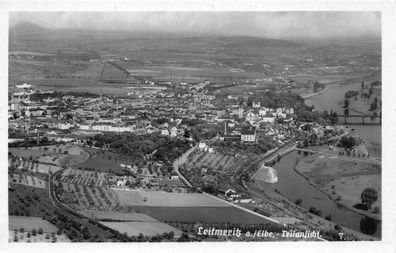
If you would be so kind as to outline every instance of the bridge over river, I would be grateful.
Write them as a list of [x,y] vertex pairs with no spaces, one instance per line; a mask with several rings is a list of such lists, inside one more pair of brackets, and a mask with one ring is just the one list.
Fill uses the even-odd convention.
[[[345,115],[338,115],[338,117],[343,119],[343,123],[346,125],[381,125],[382,123],[382,115],[364,115],[366,114],[358,115],[349,115],[343,114]],[[359,120],[353,120],[355,119],[361,119]],[[347,120],[350,119],[349,121]]]

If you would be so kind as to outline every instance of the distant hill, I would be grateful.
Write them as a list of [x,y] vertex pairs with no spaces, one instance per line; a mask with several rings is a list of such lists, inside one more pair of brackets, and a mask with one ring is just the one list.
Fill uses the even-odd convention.
[[297,47],[302,46],[298,43],[292,41],[276,39],[264,38],[245,36],[232,36],[230,37],[221,37],[220,40],[222,42],[226,45],[230,47]]
[[9,31],[10,37],[12,36],[16,36],[35,35],[39,35],[47,33],[51,31],[52,30],[47,29],[32,23],[27,22],[23,22],[10,27]]
[[99,31],[91,30],[63,29],[53,30],[44,28],[35,24],[23,22],[9,28],[10,42],[27,38],[28,37],[35,37],[44,36],[48,40],[58,40],[76,38],[84,36],[84,39],[90,40],[92,39],[109,40],[110,37],[112,41],[123,40],[132,40],[145,39],[143,45],[151,44],[155,48],[157,43],[164,44],[165,42],[188,45],[192,45],[197,44],[201,45],[205,44],[214,47],[219,46],[233,48],[247,47],[251,48],[274,47],[297,47],[302,46],[298,43],[286,40],[263,38],[248,36],[226,36],[222,37],[210,35],[206,36],[184,36],[180,34],[154,33],[148,33],[125,31]]

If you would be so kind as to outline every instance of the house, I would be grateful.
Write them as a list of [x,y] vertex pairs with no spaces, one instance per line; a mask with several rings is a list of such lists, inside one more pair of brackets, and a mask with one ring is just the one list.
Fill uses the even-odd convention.
[[248,142],[255,142],[256,140],[256,130],[252,128],[246,128],[246,127],[241,130],[241,141]]
[[236,141],[241,140],[241,136],[239,135],[223,135],[221,136],[220,137],[220,141],[230,140],[231,141]]
[[58,129],[64,130],[69,129],[74,126],[72,125],[74,124],[72,124],[68,122],[59,122],[58,125]]
[[45,111],[40,109],[36,110],[31,110],[30,115],[36,117],[43,116]]
[[277,108],[275,112],[277,114],[279,114],[283,112],[283,109],[281,108]]
[[263,116],[261,122],[270,123],[274,123],[275,121],[275,117],[267,116],[264,117]]
[[277,112],[277,117],[280,118],[284,118],[282,119],[286,118],[286,114],[282,112],[278,113]]
[[170,130],[170,136],[172,137],[176,137],[178,133],[178,129],[176,127],[172,127]]
[[92,129],[90,124],[78,124],[78,127],[82,130],[91,130]]
[[239,108],[238,111],[238,116],[239,118],[243,118],[244,114],[244,109],[243,108]]
[[122,187],[125,186],[125,185],[127,181],[126,179],[120,179],[118,180],[117,180],[116,184],[118,187]]
[[269,112],[270,111],[266,108],[262,108],[264,109],[260,109],[259,112],[259,116],[261,116],[261,117],[266,115],[268,111]]
[[198,144],[198,149],[199,147],[200,151],[204,150],[207,146],[205,143],[201,142]]
[[237,199],[233,202],[240,203],[254,203],[254,200],[250,198],[240,198],[238,199]]
[[169,132],[168,129],[164,129],[162,130],[161,131],[161,135],[165,136],[169,136]]
[[233,198],[240,197],[240,194],[237,194],[236,191],[230,188],[227,190],[226,190],[224,195],[226,196],[224,197]]
[[173,172],[170,176],[170,179],[173,180],[179,180],[179,177],[177,173]]
[[235,128],[235,122],[228,122],[227,124],[229,128]]
[[255,113],[250,111],[249,111],[246,116],[246,121],[252,121],[256,120],[257,117]]
[[260,108],[261,106],[261,102],[259,101],[257,102],[253,102],[252,105],[253,108]]

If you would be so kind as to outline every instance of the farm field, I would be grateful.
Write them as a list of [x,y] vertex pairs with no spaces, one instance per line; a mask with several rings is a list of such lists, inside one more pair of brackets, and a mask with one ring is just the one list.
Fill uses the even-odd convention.
[[45,220],[40,217],[34,217],[18,216],[14,216],[10,215],[9,218],[9,230],[19,230],[22,228],[26,231],[32,231],[33,229],[37,230],[40,228],[45,232],[57,232],[59,229],[55,226],[49,222]]
[[21,157],[27,159],[32,159],[52,164],[61,166],[64,165],[77,163],[86,160],[90,155],[82,148],[78,146],[67,144],[62,145],[57,145],[36,147],[20,148],[9,148],[7,151],[15,157]]
[[23,174],[18,174],[20,175],[15,174],[13,175],[12,176],[12,180],[17,184],[19,184],[34,187],[45,189],[47,186],[47,181],[44,180],[37,177],[32,176]]
[[95,79],[95,80],[99,78],[101,72],[103,67],[102,64],[93,62],[86,68],[82,70],[74,72],[71,76],[74,77],[76,77],[84,79]]
[[46,212],[50,213],[54,211],[55,209],[48,195],[48,191],[45,189],[38,188],[22,185],[16,184],[12,186],[13,190],[8,191],[8,211],[10,215],[27,216],[44,216]]
[[139,212],[144,213],[161,221],[176,222],[218,223],[247,224],[254,224],[269,223],[269,221],[263,218],[231,206],[185,206],[181,207],[169,206],[136,206],[132,208]]
[[172,193],[157,191],[131,191],[114,189],[114,192],[117,194],[120,205],[129,206],[161,206],[174,207],[197,206],[195,207],[204,206],[227,206],[226,204],[198,193]]
[[62,202],[72,207],[77,210],[82,211],[80,210],[87,211],[87,210],[94,211],[113,211],[118,205],[117,195],[108,187],[92,187],[85,184],[80,184],[63,182],[59,182],[62,187],[62,192],[60,197],[59,197]]
[[61,176],[61,180],[64,181],[72,183],[80,183],[79,181],[83,181],[85,182],[81,182],[82,184],[86,184],[90,182],[92,180],[94,180],[95,185],[103,185],[104,181],[106,178],[107,173],[92,171],[83,170],[77,169],[67,169],[63,171]]
[[110,82],[110,83],[114,82],[125,83],[130,78],[130,74],[126,71],[124,71],[121,69],[110,63],[107,63],[105,64],[100,76],[100,80],[104,82]]
[[141,233],[146,236],[154,236],[158,234],[173,232],[175,235],[175,237],[181,237],[182,232],[164,223],[156,222],[101,222],[102,224],[120,232],[121,233],[127,233],[128,236],[137,236]]
[[9,230],[9,242],[14,242],[29,243],[29,242],[33,243],[40,242],[38,243],[61,242],[70,242],[70,238],[69,240],[64,234],[59,235],[54,233],[54,232],[50,233],[46,233],[33,235],[29,232],[23,232],[17,231],[17,232]]
[[187,168],[200,168],[204,167],[209,168],[216,171],[220,171],[230,173],[234,172],[241,166],[241,162],[237,158],[230,156],[225,155],[206,152],[201,152],[197,151],[191,154],[190,154],[186,162]]
[[131,213],[133,212],[124,213],[113,211],[80,211],[80,213],[86,216],[91,217],[97,220],[118,220],[135,222],[139,221],[140,222],[157,222],[159,221],[145,214],[141,213]]
[[51,173],[55,173],[57,171],[63,169],[59,166],[48,164],[52,162],[45,163],[47,164],[41,163],[39,163],[27,160],[15,160],[9,159],[8,161],[9,166],[12,166],[17,169],[24,170],[29,170],[33,172],[47,174]]

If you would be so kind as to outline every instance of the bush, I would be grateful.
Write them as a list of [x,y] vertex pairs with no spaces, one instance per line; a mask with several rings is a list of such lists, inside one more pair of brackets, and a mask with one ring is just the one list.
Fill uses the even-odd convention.
[[361,195],[361,202],[367,206],[367,209],[371,209],[372,204],[378,199],[378,193],[375,189],[371,188],[368,188],[364,189]]
[[314,207],[310,207],[309,212],[310,212],[318,216],[321,216],[322,215],[322,211]]
[[295,202],[296,205],[301,206],[302,202],[302,200],[301,199],[297,199]]

